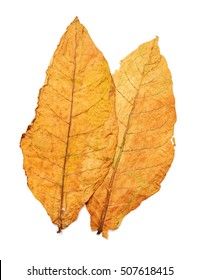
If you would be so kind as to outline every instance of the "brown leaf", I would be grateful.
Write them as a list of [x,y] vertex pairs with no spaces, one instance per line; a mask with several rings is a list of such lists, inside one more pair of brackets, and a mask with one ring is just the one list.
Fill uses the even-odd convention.
[[166,60],[160,53],[158,45],[158,38],[142,45],[135,51],[126,57],[121,63],[120,70],[113,75],[116,88],[116,107],[119,129],[118,144],[113,164],[104,182],[96,191],[87,204],[87,208],[91,216],[91,226],[92,230],[98,230],[98,233],[102,233],[107,238],[109,229],[113,230],[118,228],[123,218],[131,211],[140,205],[141,202],[158,191],[160,187],[161,182],[164,178],[172,162],[174,155],[174,145],[172,141],[174,125],[176,118],[171,76]]
[[21,146],[24,157],[24,167],[28,180],[28,185],[33,194],[44,206],[51,218],[53,223],[57,224],[60,231],[76,219],[79,211],[96,189],[103,181],[113,160],[117,139],[117,124],[115,116],[115,89],[107,62],[100,51],[96,48],[84,26],[76,18],[68,28],[61,40],[55,52],[47,71],[46,81],[39,94],[38,105],[35,118],[21,139]]

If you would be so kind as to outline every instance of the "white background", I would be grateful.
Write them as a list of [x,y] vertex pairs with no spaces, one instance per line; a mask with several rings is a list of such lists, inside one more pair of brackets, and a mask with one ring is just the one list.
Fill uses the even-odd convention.
[[[33,265],[39,268],[51,266],[53,268],[77,268],[83,265],[89,268],[108,268],[119,270],[111,276],[77,277],[83,279],[157,279],[194,280],[198,279],[199,240],[198,220],[199,210],[198,196],[199,180],[199,132],[199,89],[198,85],[199,75],[199,49],[198,30],[199,22],[197,0],[182,1],[138,0],[102,0],[98,1],[90,0],[29,0],[1,1],[0,8],[0,122],[0,228],[0,258],[2,262],[2,280],[21,279],[78,279],[71,276],[60,277],[56,276],[27,276],[27,269]],[[45,72],[54,51],[67,26],[72,22],[76,15],[85,26],[97,46],[101,50],[108,61],[112,72],[119,67],[119,61],[141,44],[158,36],[162,54],[166,57],[173,77],[174,89],[178,121],[175,127],[176,149],[175,160],[163,183],[160,192],[143,202],[141,206],[127,216],[118,230],[109,233],[109,239],[107,240],[90,231],[89,216],[85,208],[80,213],[78,220],[60,234],[56,233],[57,228],[51,222],[43,207],[33,196],[27,187],[26,178],[22,167],[23,159],[19,144],[21,135],[33,118],[39,90],[45,80]],[[174,266],[175,272],[174,276],[138,276],[119,276],[120,266]]]

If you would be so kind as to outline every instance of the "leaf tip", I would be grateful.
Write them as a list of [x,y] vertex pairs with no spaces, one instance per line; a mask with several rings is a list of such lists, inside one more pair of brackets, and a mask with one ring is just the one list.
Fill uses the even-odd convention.
[[74,22],[79,22],[79,19],[77,15],[74,20]]
[[154,42],[154,46],[156,43],[158,45],[159,40],[159,36],[155,35],[157,36],[151,41]]

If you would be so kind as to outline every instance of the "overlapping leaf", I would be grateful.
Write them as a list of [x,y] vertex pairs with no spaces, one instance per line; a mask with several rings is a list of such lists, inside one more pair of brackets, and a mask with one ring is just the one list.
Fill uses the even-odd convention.
[[176,120],[171,76],[165,59],[160,53],[158,45],[158,38],[142,45],[122,61],[120,69],[113,75],[116,88],[116,108],[119,130],[118,143],[114,161],[104,182],[96,191],[87,204],[87,208],[91,216],[91,226],[93,230],[98,230],[98,233],[102,233],[104,237],[108,237],[108,229],[114,230],[119,226],[123,218],[131,211],[140,205],[141,202],[159,190],[161,181],[163,180],[172,162],[174,155],[174,145],[172,141],[174,124]]
[[94,45],[86,29],[76,18],[63,36],[55,52],[47,71],[46,81],[39,94],[38,106],[36,110],[36,117],[21,139],[21,146],[24,157],[24,167],[28,180],[28,185],[34,195],[44,206],[51,218],[53,223],[57,224],[60,231],[75,220],[80,209],[103,181],[113,160],[117,138],[117,126],[115,114],[115,89],[108,65],[102,54]]

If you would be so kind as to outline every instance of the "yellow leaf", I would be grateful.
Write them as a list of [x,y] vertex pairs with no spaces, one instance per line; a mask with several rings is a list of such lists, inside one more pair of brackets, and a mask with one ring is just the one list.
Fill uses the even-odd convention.
[[117,123],[115,115],[115,89],[107,62],[100,51],[96,48],[84,26],[76,18],[71,24],[61,39],[48,68],[45,83],[39,94],[38,105],[35,118],[21,139],[21,146],[24,157],[24,167],[28,180],[28,186],[36,198],[43,204],[53,223],[57,224],[59,232],[73,222],[77,217],[79,211],[96,189],[103,181],[113,160],[117,139]]
[[140,205],[141,202],[158,191],[160,187],[161,182],[164,178],[173,160],[174,155],[173,132],[176,119],[174,99],[172,88],[172,84],[171,75],[165,59],[160,53],[158,45],[158,38],[153,40],[142,45],[135,51],[126,57],[121,63],[120,70],[116,72],[113,76],[116,87],[116,107],[119,130],[118,143],[114,161],[104,182],[97,190],[87,204],[87,208],[91,216],[91,226],[92,230],[98,230],[98,234],[102,233],[104,237],[108,237],[108,230],[113,230],[118,228],[123,218],[131,211]]

